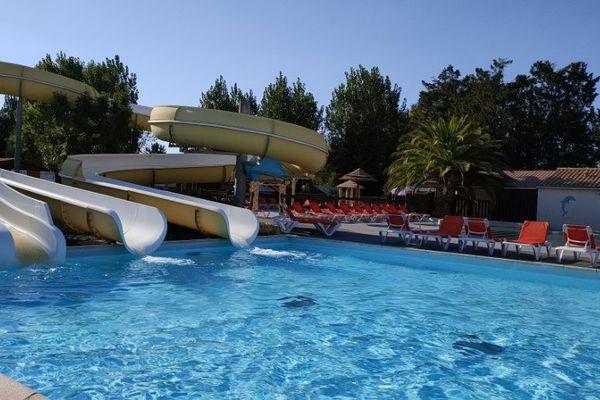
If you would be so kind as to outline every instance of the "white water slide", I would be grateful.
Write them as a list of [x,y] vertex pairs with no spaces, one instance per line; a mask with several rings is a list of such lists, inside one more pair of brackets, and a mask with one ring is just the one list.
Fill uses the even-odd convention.
[[250,210],[142,185],[149,185],[190,182],[227,182],[232,180],[235,156],[219,154],[103,154],[99,155],[70,155],[63,165],[60,175],[64,183],[72,186],[155,207],[163,211],[169,222],[197,230],[206,234],[227,238],[235,247],[246,247],[254,241],[259,231],[258,221]]
[[[0,170],[0,182],[22,193],[18,196],[7,197],[5,192],[0,193],[4,206],[0,211],[0,221],[4,219],[12,221],[15,228],[24,228],[35,222],[24,213],[16,214],[11,207],[23,210],[29,197],[33,204],[47,204],[45,210],[49,209],[45,221],[51,225],[53,219],[77,232],[89,233],[97,237],[121,243],[133,254],[148,254],[157,249],[162,243],[166,234],[167,226],[166,220],[161,211],[155,208],[100,194],[5,170]],[[36,233],[38,239],[50,241],[51,233],[31,230]],[[22,215],[24,219],[20,222],[18,215]],[[39,211],[35,215],[39,216],[43,212]],[[64,258],[64,249],[61,256]]]
[[54,226],[48,206],[43,202],[23,195],[0,182],[0,266],[25,265],[35,263],[46,263],[53,264],[63,262],[66,251],[65,239],[61,231]]

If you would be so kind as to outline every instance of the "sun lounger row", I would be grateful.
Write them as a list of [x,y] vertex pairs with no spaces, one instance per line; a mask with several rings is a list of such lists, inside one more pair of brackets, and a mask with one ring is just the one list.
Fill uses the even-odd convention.
[[274,218],[275,222],[279,227],[283,233],[289,233],[301,223],[313,224],[319,231],[328,236],[332,235],[338,230],[342,223],[371,222],[381,222],[391,215],[407,215],[409,219],[415,220],[417,214],[411,214],[405,209],[398,209],[393,205],[388,204],[384,206],[373,204],[361,204],[357,203],[351,206],[345,202],[341,202],[338,208],[331,200],[323,206],[314,201],[307,201],[308,209],[305,209],[304,205],[297,201],[289,207],[285,207],[284,214]]
[[[441,220],[438,230],[424,230],[411,228],[408,214],[388,215],[388,227],[379,231],[380,238],[385,241],[390,234],[397,234],[405,244],[411,244],[414,240],[420,247],[428,241],[433,241],[447,251],[453,238],[457,241],[458,250],[462,252],[470,243],[475,250],[482,244],[486,246],[489,255],[493,255],[496,244],[500,244],[502,256],[506,256],[508,251],[513,247],[518,255],[523,247],[531,248],[537,261],[541,259],[543,249],[549,257],[552,252],[552,245],[548,240],[549,226],[547,222],[539,221],[525,221],[522,226],[518,238],[513,240],[502,239],[494,236],[488,220],[479,218],[465,218],[461,216],[446,216]],[[582,225],[564,224],[563,229],[564,245],[557,247],[555,253],[558,262],[561,261],[565,252],[572,252],[576,261],[580,254],[586,254],[590,257],[591,265],[595,266],[600,257],[600,247],[596,244],[594,235],[591,227]]]
[[301,223],[312,224],[323,234],[327,236],[331,236],[338,230],[341,225],[341,221],[335,216],[322,213],[310,213],[304,210],[301,204],[296,202],[290,207],[285,207],[285,214],[273,219],[283,233],[289,233]]
[[[356,202],[352,205],[342,201],[337,205],[332,201],[321,204],[315,201],[308,201],[304,204],[308,207],[308,212],[314,215],[335,217],[338,221],[346,223],[369,222],[380,222],[385,221],[388,215],[393,215],[408,214],[410,221],[415,221],[420,223],[423,219],[430,218],[428,214],[411,213],[403,206],[396,206],[392,204],[380,205],[382,204]],[[304,206],[298,202],[294,202],[292,206],[294,211],[300,213],[304,210]]]

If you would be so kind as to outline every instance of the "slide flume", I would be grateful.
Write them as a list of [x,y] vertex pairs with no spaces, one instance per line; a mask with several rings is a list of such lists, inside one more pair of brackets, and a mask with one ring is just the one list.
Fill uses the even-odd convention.
[[48,206],[53,219],[62,223],[77,232],[83,232],[92,234],[97,237],[115,241],[123,244],[127,250],[133,254],[148,254],[156,250],[162,243],[166,234],[167,227],[166,220],[161,211],[155,208],[92,192],[5,170],[0,170],[0,182],[5,184],[29,197],[45,202]]
[[24,195],[12,189],[3,183],[0,183],[0,266],[25,265],[34,263],[55,264],[64,261],[66,252],[65,238],[60,230],[54,226],[48,206],[43,202]]
[[91,191],[108,195],[159,208],[170,222],[208,234],[228,238],[235,247],[246,247],[254,241],[259,231],[258,221],[252,212],[246,209],[203,199],[141,185],[184,183],[228,182],[233,179],[235,156],[210,154],[103,154],[101,155],[70,155],[63,165],[60,174],[63,183]]
[[[141,254],[154,250],[165,236],[165,215],[170,222],[229,239],[235,246],[248,246],[258,234],[258,221],[250,210],[143,186],[162,183],[193,182],[213,182],[232,181],[236,156],[183,154],[172,157],[165,156],[147,157],[136,155],[123,155],[71,156],[66,160],[60,173],[65,183],[78,187],[71,191],[51,182],[43,183],[31,177],[20,178],[4,175],[3,181],[27,194],[48,202],[53,217],[77,230],[87,231],[101,237],[122,242],[132,253]],[[244,114],[182,106],[161,106],[152,108],[131,104],[135,123],[144,129],[150,129],[156,137],[174,143],[238,154],[246,154],[278,160],[291,170],[304,173],[315,173],[324,166],[329,149],[321,135],[309,129],[281,121]],[[0,62],[0,93],[18,96],[24,99],[46,102],[52,101],[54,93],[64,94],[71,103],[84,93],[96,98],[98,92],[89,85],[49,72],[16,64]],[[82,188],[97,196],[110,195],[96,198],[91,194],[86,197]],[[140,208],[130,208],[131,202],[141,203]],[[157,182],[157,177],[167,178],[172,182]],[[146,223],[148,229],[137,230]]]
[[323,137],[315,131],[293,124],[277,120],[250,115],[209,109],[179,106],[157,106],[152,109],[149,122],[153,134],[159,139],[185,146],[204,147],[225,152],[247,154],[269,158],[297,166],[306,173],[317,173],[325,164],[328,153],[328,147]]

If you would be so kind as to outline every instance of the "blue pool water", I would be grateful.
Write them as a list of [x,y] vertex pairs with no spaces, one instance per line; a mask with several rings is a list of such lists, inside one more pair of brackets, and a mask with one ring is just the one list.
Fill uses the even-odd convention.
[[72,259],[63,266],[0,270],[0,371],[33,387],[53,399],[242,398],[444,398],[474,399],[511,398],[597,398],[600,392],[600,273],[390,248],[307,239],[260,240],[253,249],[239,250],[214,245],[168,251],[149,257],[114,256]]

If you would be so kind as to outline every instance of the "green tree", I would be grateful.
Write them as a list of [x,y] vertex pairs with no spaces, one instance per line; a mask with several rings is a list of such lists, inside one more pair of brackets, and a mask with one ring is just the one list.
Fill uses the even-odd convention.
[[325,123],[330,150],[327,169],[342,174],[360,167],[376,178],[381,185],[385,180],[385,170],[390,162],[390,157],[397,145],[398,141],[407,130],[408,118],[405,101],[401,102],[401,89],[397,84],[392,85],[389,77],[381,75],[379,69],[375,67],[369,70],[360,65],[357,69],[352,68],[346,75],[346,82],[338,86],[333,92],[330,104],[326,109],[326,119]]
[[513,82],[508,84],[509,98],[507,108],[511,123],[506,135],[507,139],[505,150],[515,168],[532,169],[552,169],[562,166],[598,166],[600,162],[600,115],[595,109],[593,104],[597,96],[596,86],[600,78],[587,71],[587,64],[580,62],[572,63],[558,70],[549,61],[539,61],[532,66],[528,75],[518,75]]
[[510,60],[494,60],[489,70],[477,68],[475,73],[461,76],[461,72],[448,65],[433,82],[423,82],[425,90],[420,93],[418,102],[411,111],[411,126],[416,127],[428,119],[448,118],[454,115],[468,115],[473,126],[480,127],[493,138],[502,141],[502,150],[506,156],[508,166],[513,169],[551,169],[560,166],[596,166],[600,161],[599,115],[593,104],[597,95],[596,86],[599,79],[588,73],[586,63],[576,62],[559,69],[547,61],[536,62],[530,69],[529,74],[519,75],[512,81],[505,81],[504,71]]
[[201,92],[200,106],[204,108],[221,110],[233,112],[238,112],[242,101],[246,102],[249,106],[250,113],[256,115],[258,112],[258,103],[252,91],[244,92],[240,89],[236,82],[229,90],[227,83],[222,75],[214,81],[216,82],[205,92]]
[[475,73],[466,75],[462,77],[460,71],[449,65],[431,82],[421,82],[426,89],[420,93],[418,102],[411,112],[411,122],[412,128],[416,128],[423,122],[433,119],[443,118],[448,119],[456,115],[468,115],[470,121],[474,126],[482,128],[495,139],[504,139],[510,122],[506,106],[508,94],[504,78],[505,68],[513,62],[509,60],[498,59],[493,61],[489,69],[476,68]]
[[280,71],[274,83],[269,84],[265,89],[261,102],[259,115],[292,123],[318,131],[321,129],[323,121],[323,107],[319,107],[312,93],[307,91],[304,83],[298,77],[291,87],[288,84],[287,78]]
[[501,182],[501,172],[504,166],[500,149],[500,143],[467,122],[466,117],[452,117],[448,119],[441,119],[422,122],[420,126],[412,131],[401,140],[394,155],[395,159],[389,167],[386,188],[413,186],[417,188],[428,182],[435,182],[437,193],[436,215],[452,214],[454,204],[457,194],[468,196],[469,187],[480,186],[491,191],[497,189]]
[[147,145],[146,146],[143,152],[147,154],[165,154],[166,152],[166,147],[162,144],[157,141],[153,141]]
[[[96,88],[99,93],[98,97],[92,98],[88,95],[80,96],[74,105],[70,105],[64,96],[56,94],[52,102],[48,104],[25,102],[23,112],[23,154],[25,159],[38,160],[49,170],[57,172],[68,154],[91,153],[109,153],[138,152],[142,143],[142,131],[132,124],[132,113],[128,103],[137,101],[136,78],[120,60],[118,56],[101,62],[84,62],[78,58],[59,53],[54,59],[48,55],[35,67],[85,82]],[[10,129],[9,152],[13,152],[14,141],[14,124]],[[8,113],[14,113],[14,106],[8,105],[12,108]]]
[[16,98],[11,96],[6,96],[2,108],[0,108],[0,157],[5,157],[13,156],[8,154],[10,138],[15,129],[15,122]]

